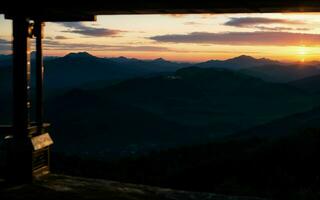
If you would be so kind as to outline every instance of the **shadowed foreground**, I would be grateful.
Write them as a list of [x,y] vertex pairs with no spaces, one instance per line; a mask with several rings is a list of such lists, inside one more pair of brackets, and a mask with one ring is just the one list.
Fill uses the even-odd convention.
[[148,199],[153,200],[193,200],[197,199],[202,200],[263,200],[259,198],[243,197],[233,197],[213,194],[211,193],[201,193],[181,191],[148,186],[129,184],[104,180],[83,178],[60,175],[50,175],[49,177],[43,180],[35,182],[34,184],[30,184],[2,189],[0,193],[1,199],[56,199],[60,198],[67,199],[105,199],[128,200],[144,200]]

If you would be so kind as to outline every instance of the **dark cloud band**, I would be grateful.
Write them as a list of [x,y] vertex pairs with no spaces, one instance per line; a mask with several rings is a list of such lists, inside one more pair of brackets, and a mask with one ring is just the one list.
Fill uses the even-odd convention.
[[[60,36],[56,36],[54,39],[60,40],[69,39],[69,38],[64,36],[58,35]],[[49,37],[48,39],[50,39]],[[52,37],[51,39],[53,39]]]
[[44,44],[45,50],[72,50],[101,51],[171,51],[169,48],[156,46],[140,46],[110,45],[97,44],[81,43],[62,43],[58,41],[50,40],[44,40]]
[[8,51],[12,49],[11,41],[3,39],[0,39],[0,51]]
[[118,36],[121,32],[125,32],[125,31],[110,29],[104,28],[100,28],[87,26],[80,22],[65,22],[61,23],[58,23],[70,29],[67,30],[62,32],[74,33],[83,35],[88,36],[99,37],[114,36]]
[[181,43],[200,43],[213,44],[236,45],[255,45],[278,46],[295,46],[299,45],[314,46],[320,46],[320,34],[305,34],[301,33],[281,32],[269,32],[259,31],[257,32],[225,32],[221,33],[199,32],[195,32],[187,34],[181,34],[163,35],[155,36],[148,38],[158,42]]
[[278,19],[267,18],[259,17],[242,17],[238,18],[230,18],[230,20],[225,23],[224,24],[224,25],[238,27],[250,27],[261,24],[277,24],[296,25],[300,25],[304,24],[304,22],[297,20]]

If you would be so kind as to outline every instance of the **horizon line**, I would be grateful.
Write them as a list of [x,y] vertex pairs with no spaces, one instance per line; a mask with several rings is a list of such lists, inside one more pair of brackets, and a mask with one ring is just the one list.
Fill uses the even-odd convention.
[[[54,57],[61,58],[73,53],[77,54],[82,53],[86,53],[92,56],[99,58],[109,59],[116,58],[120,58],[122,57],[128,59],[135,59],[145,61],[151,61],[159,59],[162,59],[166,61],[180,63],[201,63],[211,61],[225,61],[237,58],[244,56],[253,58],[257,60],[266,59],[271,61],[278,62],[286,64],[294,63],[295,64],[300,63],[300,64],[316,62],[320,62],[320,60],[313,60],[302,62],[299,60],[294,61],[284,60],[274,59],[266,57],[256,57],[249,54],[240,54],[237,56],[231,56],[224,59],[206,59],[199,61],[178,60],[167,59],[162,57],[157,57],[150,59],[146,59],[134,57],[125,56],[121,55],[113,57],[103,56],[96,55],[91,53],[88,51],[71,51],[63,55],[48,55],[44,54],[44,57]],[[11,53],[7,54],[0,54],[1,55],[6,56],[10,56],[13,54]],[[37,51],[32,51],[31,50],[30,55],[34,52],[36,52]]]

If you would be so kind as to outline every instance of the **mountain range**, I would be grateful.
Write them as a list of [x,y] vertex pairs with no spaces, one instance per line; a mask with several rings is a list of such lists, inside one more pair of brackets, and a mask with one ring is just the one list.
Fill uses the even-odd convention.
[[249,68],[241,69],[240,72],[249,75],[268,81],[282,83],[287,83],[292,81],[296,81],[313,76],[319,75],[320,70],[319,65],[312,66],[310,65],[295,65],[289,64],[291,65],[278,64],[272,65],[268,64],[270,65],[263,65]]
[[240,131],[240,132],[231,136],[231,138],[239,138],[243,139],[252,138],[275,139],[284,138],[290,136],[294,136],[305,131],[320,130],[320,107],[317,106],[312,109],[302,112],[297,113],[278,119],[273,120],[267,123],[260,125],[254,127],[244,131]]
[[303,90],[307,91],[311,93],[320,94],[320,75],[316,75],[312,76],[297,80],[288,83],[291,85],[297,88],[299,88]]
[[[53,135],[57,138],[56,143],[56,149],[66,149],[70,152],[88,154],[87,150],[83,151],[82,144],[87,143],[90,147],[91,155],[97,153],[104,155],[114,154],[128,155],[132,153],[146,152],[152,149],[160,149],[178,145],[195,143],[223,137],[258,126],[301,112],[305,112],[319,105],[317,94],[311,92],[307,89],[312,87],[316,88],[316,84],[308,84],[304,87],[299,87],[297,83],[302,77],[313,77],[316,81],[319,71],[316,66],[306,66],[290,65],[267,59],[257,59],[247,56],[241,56],[223,61],[211,61],[196,64],[171,62],[161,58],[153,60],[141,60],[122,57],[114,58],[99,58],[84,52],[68,54],[64,57],[45,59],[45,77],[46,109],[47,117],[54,125]],[[0,70],[0,88],[4,95],[0,100],[1,121],[9,122],[10,112],[10,97],[12,68],[4,65]]]
[[[101,58],[93,56],[86,52],[80,52],[76,53],[70,53],[62,57],[45,57],[45,84],[46,88],[52,88],[56,89],[67,88],[82,87],[88,83],[92,87],[103,85],[116,81],[139,77],[156,75],[160,73],[171,73],[179,69],[192,66],[204,68],[220,68],[238,71],[267,81],[278,82],[289,82],[320,74],[319,66],[316,61],[309,64],[290,64],[264,58],[257,59],[249,56],[243,55],[231,59],[223,60],[214,60],[198,63],[189,63],[168,61],[161,58],[153,60],[141,60],[133,58],[120,57],[114,58]],[[7,86],[11,81],[11,55],[0,55],[0,85]],[[33,62],[35,57],[33,52],[32,57]]]
[[254,66],[273,65],[279,65],[283,64],[281,62],[268,59],[264,58],[257,59],[250,56],[244,55],[242,55],[237,57],[225,60],[211,60],[204,62],[196,64],[195,65],[199,67],[210,68],[224,68],[232,70],[236,70],[254,67]]
[[[107,159],[113,156],[139,155],[155,150],[159,150],[189,144],[201,143],[220,138],[293,114],[309,110],[318,105],[316,97],[287,84],[272,83],[231,70],[212,68],[189,67],[177,70],[174,74],[137,78],[124,81],[98,89],[75,89],[50,99],[46,103],[46,112],[48,120],[54,124],[53,136],[55,140],[55,147],[57,151],[62,151]],[[83,149],[83,144],[86,144],[87,148]]]
[[[59,172],[83,176],[89,176],[142,184],[156,185],[178,189],[221,193],[247,196],[252,195],[274,199],[319,199],[319,178],[319,165],[317,161],[319,155],[320,131],[320,75],[317,61],[307,65],[283,63],[267,59],[257,59],[247,56],[241,56],[223,61],[214,60],[202,63],[180,63],[168,61],[161,58],[153,60],[141,60],[122,57],[114,58],[99,58],[84,52],[69,54],[63,57],[45,59],[45,119],[52,124],[50,133],[54,141],[52,169]],[[12,69],[10,65],[10,56],[0,56],[0,88],[1,92],[0,105],[0,122],[11,123],[11,85]]]

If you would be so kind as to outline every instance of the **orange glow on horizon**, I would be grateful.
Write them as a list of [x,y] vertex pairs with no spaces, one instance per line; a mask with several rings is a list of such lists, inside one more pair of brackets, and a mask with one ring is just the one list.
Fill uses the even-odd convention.
[[[162,58],[173,61],[201,62],[209,60],[224,60],[242,55],[246,55],[258,58],[266,58],[288,62],[307,62],[319,59],[320,51],[320,32],[319,23],[320,13],[254,13],[252,14],[226,14],[162,15],[123,15],[97,16],[97,22],[81,22],[80,26],[61,23],[46,23],[45,29],[44,50],[45,55],[52,56],[63,56],[68,53],[86,51],[98,57],[117,57],[121,56],[140,59],[151,59]],[[12,39],[11,22],[0,15],[1,40],[6,41]],[[282,38],[275,34],[270,34],[266,37],[256,36],[252,37],[237,35],[237,33],[255,33],[253,32],[282,33]],[[153,38],[157,36],[167,36],[174,41],[158,40]],[[0,48],[0,54],[9,54],[11,48]],[[202,38],[193,37],[192,33],[203,33]],[[230,20],[243,18],[250,21],[233,21],[233,26]],[[254,19],[261,19],[253,23]],[[100,32],[108,34],[102,36]],[[225,36],[230,37],[225,40]],[[89,35],[93,33],[97,35]]]
[[[319,60],[317,55],[308,54],[309,51],[307,50],[304,52],[300,52],[300,47],[289,47],[288,50],[288,55],[276,54],[270,54],[266,55],[264,54],[247,53],[249,54],[233,53],[222,54],[217,53],[217,54],[212,53],[202,54],[195,54],[189,53],[189,55],[183,54],[172,54],[172,52],[145,52],[142,55],[141,52],[114,52],[86,51],[94,56],[101,57],[118,57],[123,56],[129,58],[135,58],[145,60],[150,60],[160,58],[160,57],[167,60],[181,62],[202,62],[210,60],[224,60],[236,57],[242,55],[246,55],[251,56],[255,58],[266,58],[286,62],[296,62],[305,63],[311,61]],[[57,52],[48,50],[44,52],[46,56],[57,56],[61,57],[71,52],[81,52],[79,51],[59,51]]]

